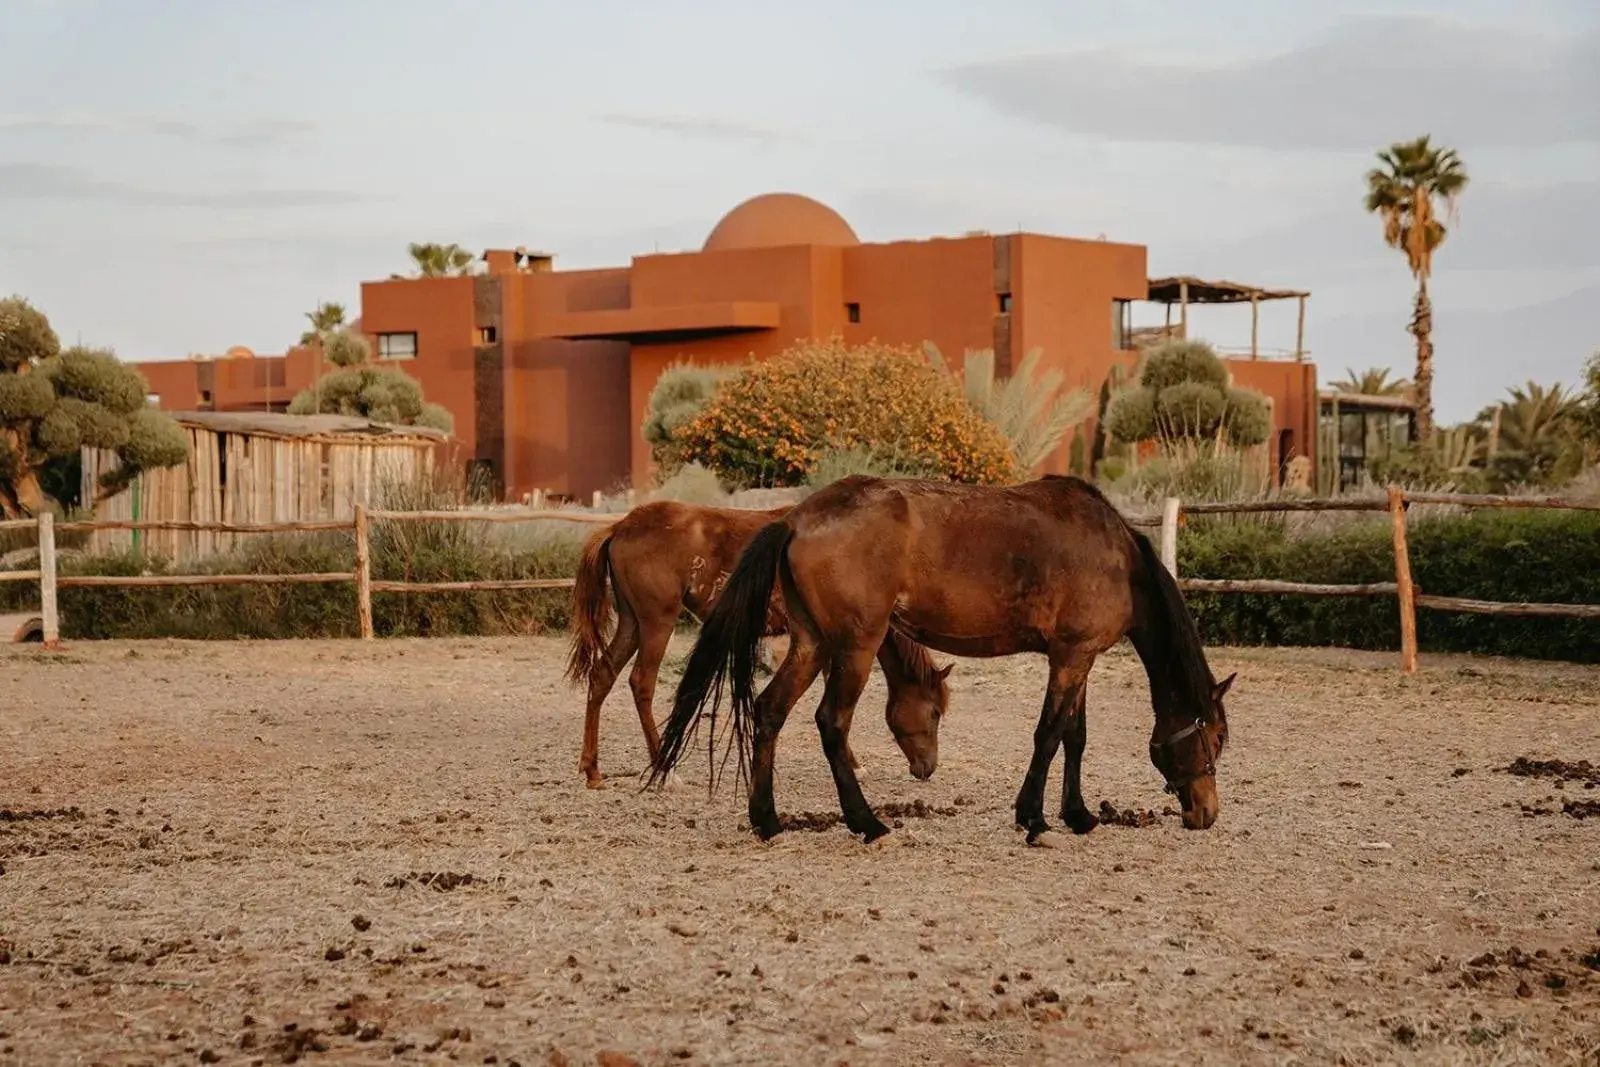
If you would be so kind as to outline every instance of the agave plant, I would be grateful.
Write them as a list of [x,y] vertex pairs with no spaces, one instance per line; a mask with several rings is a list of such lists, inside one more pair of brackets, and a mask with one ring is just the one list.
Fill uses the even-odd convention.
[[[1032,472],[1059,448],[1067,433],[1094,413],[1094,399],[1082,389],[1062,390],[1063,372],[1054,369],[1038,375],[1042,349],[1030,349],[1010,377],[996,377],[993,349],[967,350],[963,363],[963,383],[968,404],[1000,429],[1009,442],[1019,467]],[[930,365],[948,371],[948,365],[936,344],[925,341],[923,348]]]

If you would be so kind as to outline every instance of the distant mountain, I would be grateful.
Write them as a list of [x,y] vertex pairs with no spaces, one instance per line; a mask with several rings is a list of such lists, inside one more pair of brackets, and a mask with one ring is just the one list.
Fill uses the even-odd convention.
[[[1434,336],[1436,351],[1435,405],[1441,421],[1458,421],[1472,416],[1485,405],[1504,396],[1506,389],[1531,379],[1547,385],[1559,381],[1570,388],[1580,383],[1583,361],[1600,347],[1600,286],[1589,286],[1554,299],[1499,311],[1486,311],[1468,307],[1436,306]],[[1414,369],[1415,345],[1406,329],[1410,308],[1403,304],[1392,312],[1343,316],[1317,321],[1311,346],[1323,383],[1344,376],[1345,369],[1387,365],[1408,378]]]

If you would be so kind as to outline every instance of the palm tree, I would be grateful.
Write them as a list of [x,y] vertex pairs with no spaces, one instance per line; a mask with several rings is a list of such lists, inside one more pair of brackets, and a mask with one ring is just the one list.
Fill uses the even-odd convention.
[[1382,165],[1367,173],[1366,209],[1382,218],[1386,244],[1403,252],[1418,284],[1410,330],[1416,340],[1415,392],[1417,403],[1417,432],[1420,443],[1430,444],[1434,428],[1432,397],[1433,370],[1432,315],[1427,285],[1434,253],[1448,235],[1435,204],[1436,198],[1444,203],[1446,217],[1453,217],[1457,199],[1470,180],[1456,151],[1431,145],[1428,134],[1413,141],[1396,143],[1376,155]]
[[[1035,378],[1043,350],[1030,349],[1009,378],[996,378],[993,349],[967,351],[963,369],[964,389],[969,406],[997,426],[1010,442],[1013,455],[1022,469],[1031,472],[1058,449],[1067,432],[1093,414],[1094,400],[1082,389],[1062,390],[1063,372],[1055,369]],[[928,362],[943,370],[947,366],[940,350],[931,342],[923,343]]]
[[1390,368],[1373,367],[1359,373],[1347,367],[1346,378],[1331,383],[1332,388],[1344,393],[1389,397],[1403,395],[1411,386],[1411,382],[1405,378],[1389,379]]
[[310,329],[302,333],[299,342],[303,346],[322,340],[326,335],[344,326],[346,322],[344,306],[340,303],[330,302],[320,302],[312,312],[304,313],[311,325]]
[[471,272],[476,257],[456,243],[442,244],[428,242],[408,244],[408,252],[412,260],[416,277],[439,277],[465,275]]
[[1577,414],[1577,397],[1565,389],[1559,382],[1549,388],[1529,380],[1526,385],[1508,389],[1510,400],[1501,403],[1500,441],[1503,448],[1525,454],[1537,454],[1552,450],[1556,439],[1571,428],[1573,416]]

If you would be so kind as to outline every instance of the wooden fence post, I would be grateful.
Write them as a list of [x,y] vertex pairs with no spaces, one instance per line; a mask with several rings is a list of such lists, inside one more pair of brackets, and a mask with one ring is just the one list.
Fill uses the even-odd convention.
[[1161,524],[1160,541],[1160,553],[1162,562],[1175,579],[1178,575],[1177,552],[1177,541],[1181,502],[1178,497],[1169,497],[1164,500]]
[[358,604],[358,624],[361,640],[371,640],[374,636],[372,605],[372,587],[370,553],[369,520],[366,505],[357,502],[354,511],[354,528],[356,557],[355,576]]
[[1405,495],[1400,487],[1391,484],[1387,489],[1392,528],[1395,563],[1397,594],[1400,617],[1402,669],[1407,674],[1415,673],[1417,667],[1416,598],[1409,559],[1406,530]]
[[42,627],[42,639],[46,648],[53,649],[59,647],[59,620],[57,590],[57,556],[54,533],[53,514],[47,510],[41,510],[38,519],[38,542]]

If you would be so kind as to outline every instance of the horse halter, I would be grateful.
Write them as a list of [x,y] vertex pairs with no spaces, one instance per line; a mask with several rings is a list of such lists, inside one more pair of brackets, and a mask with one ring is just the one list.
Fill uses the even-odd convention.
[[1180,789],[1215,773],[1216,754],[1201,719],[1197,719],[1160,742],[1150,742],[1151,760],[1161,766],[1155,759],[1156,753],[1163,748],[1169,748],[1193,735],[1198,737],[1203,760],[1200,769],[1178,780],[1168,777],[1164,792],[1176,795]]

